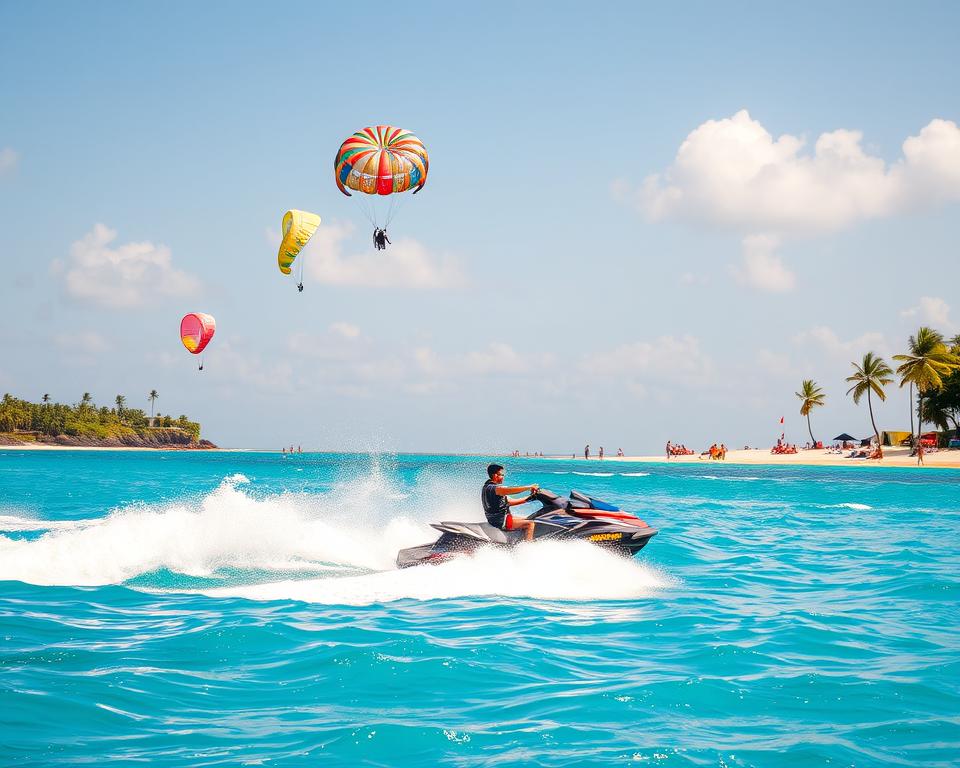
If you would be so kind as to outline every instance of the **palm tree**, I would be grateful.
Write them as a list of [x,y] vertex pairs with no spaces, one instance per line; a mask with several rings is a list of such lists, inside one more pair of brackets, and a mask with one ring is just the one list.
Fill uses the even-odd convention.
[[155,389],[154,389],[149,392],[148,399],[151,404],[151,418],[153,417],[154,407],[155,400],[158,399],[159,395]]
[[960,365],[960,358],[950,352],[944,342],[942,334],[927,327],[921,327],[916,335],[909,338],[910,354],[895,355],[893,359],[902,363],[895,372],[901,377],[900,388],[908,383],[917,390],[917,415],[918,421],[916,438],[918,442],[924,419],[922,408],[924,394],[929,391],[942,389],[943,377]]
[[49,394],[43,394],[42,398],[42,402],[45,404],[49,404],[51,397]]
[[81,399],[80,404],[83,407],[89,407],[92,403],[92,398],[89,392],[84,392]]
[[816,446],[816,441],[813,435],[810,420],[810,413],[813,408],[824,405],[825,394],[816,384],[813,380],[803,380],[800,392],[794,393],[802,402],[800,410],[800,414],[807,417],[808,427],[812,443]]
[[881,400],[885,402],[885,395],[883,387],[892,382],[893,372],[881,357],[874,356],[873,352],[868,352],[864,356],[861,364],[851,363],[856,372],[845,380],[854,385],[847,391],[848,395],[852,393],[855,404],[859,404],[861,398],[866,392],[871,422],[879,445],[880,437],[874,418],[872,407],[871,392],[875,393]]
[[118,418],[122,418],[123,410],[125,403],[125,397],[122,395],[117,395],[115,400],[117,409]]

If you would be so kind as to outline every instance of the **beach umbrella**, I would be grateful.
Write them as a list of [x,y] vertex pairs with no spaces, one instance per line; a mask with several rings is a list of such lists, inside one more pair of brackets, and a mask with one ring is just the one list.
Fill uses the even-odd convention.
[[847,433],[842,433],[833,439],[834,441],[845,442],[852,442],[858,440]]

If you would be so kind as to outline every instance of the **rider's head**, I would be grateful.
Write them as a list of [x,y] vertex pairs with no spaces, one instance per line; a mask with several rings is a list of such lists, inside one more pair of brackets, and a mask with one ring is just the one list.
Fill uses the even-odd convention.
[[504,474],[504,467],[501,465],[493,463],[487,467],[488,478],[497,482],[502,482]]

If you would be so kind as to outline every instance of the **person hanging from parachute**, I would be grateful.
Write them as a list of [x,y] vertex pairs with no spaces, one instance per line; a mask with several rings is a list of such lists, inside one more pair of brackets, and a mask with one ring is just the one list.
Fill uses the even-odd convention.
[[373,238],[375,249],[380,250],[385,250],[387,244],[392,244],[386,234],[386,230],[378,227],[374,232]]
[[[283,236],[278,254],[278,267],[283,274],[290,274],[295,260],[320,225],[321,220],[318,215],[293,208],[285,213],[282,222],[282,230]],[[304,261],[301,257],[299,264],[299,273],[298,292],[303,292],[304,288],[303,279],[303,269]]]
[[374,228],[373,241],[376,250],[385,250],[387,244],[392,244],[385,232],[407,196],[399,196],[405,192],[418,193],[425,185],[429,168],[429,158],[423,142],[410,131],[392,126],[380,125],[361,129],[343,142],[334,159],[335,181],[339,190],[348,197],[352,196],[350,190],[359,191],[362,210]]

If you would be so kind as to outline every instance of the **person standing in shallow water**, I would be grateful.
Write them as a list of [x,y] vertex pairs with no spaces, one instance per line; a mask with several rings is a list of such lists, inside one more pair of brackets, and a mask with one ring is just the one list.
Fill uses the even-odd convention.
[[484,511],[489,524],[502,530],[509,531],[521,529],[525,531],[525,541],[532,541],[534,534],[535,522],[524,518],[514,518],[510,512],[510,507],[523,504],[532,500],[532,496],[516,499],[510,499],[508,495],[528,491],[535,493],[539,490],[539,486],[535,484],[526,486],[508,487],[502,485],[505,475],[504,466],[497,464],[490,464],[487,469],[488,479],[482,487],[481,496]]

